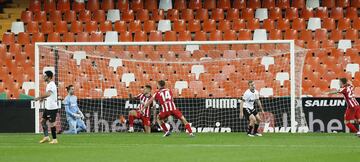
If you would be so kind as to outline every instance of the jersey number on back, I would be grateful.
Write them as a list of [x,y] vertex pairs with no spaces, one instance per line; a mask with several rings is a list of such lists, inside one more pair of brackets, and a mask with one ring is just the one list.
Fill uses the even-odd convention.
[[165,92],[161,92],[160,94],[164,102],[168,100],[171,100],[171,96],[169,92],[170,91],[163,91]]

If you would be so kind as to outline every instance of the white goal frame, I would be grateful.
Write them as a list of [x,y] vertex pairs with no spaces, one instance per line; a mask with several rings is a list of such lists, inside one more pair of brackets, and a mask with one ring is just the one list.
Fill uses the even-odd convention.
[[[38,97],[40,94],[39,90],[40,84],[40,78],[39,74],[40,70],[40,55],[39,46],[64,46],[68,45],[75,46],[144,46],[149,45],[147,46],[156,45],[156,46],[163,45],[212,45],[243,44],[289,44],[290,62],[290,91],[291,103],[290,101],[291,109],[291,118],[290,116],[291,124],[291,132],[294,133],[297,131],[296,127],[298,124],[295,117],[296,99],[296,94],[295,87],[296,89],[295,78],[295,44],[294,40],[259,40],[255,41],[251,40],[239,41],[180,41],[156,42],[36,42],[35,45],[35,97]],[[40,133],[39,113],[40,109],[40,104],[35,104],[35,133]]]

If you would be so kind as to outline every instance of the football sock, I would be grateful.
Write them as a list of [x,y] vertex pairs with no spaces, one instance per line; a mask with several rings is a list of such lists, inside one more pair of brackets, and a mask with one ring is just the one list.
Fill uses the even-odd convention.
[[251,134],[253,128],[254,127],[249,125],[248,128],[247,134]]
[[168,130],[164,122],[163,124],[162,122],[161,127],[165,133],[166,132],[168,131]]
[[128,116],[129,122],[129,127],[133,127],[134,121],[134,116],[130,115]]
[[186,130],[190,133],[192,133],[192,131],[191,127],[189,123],[188,122],[185,126]]
[[56,139],[56,127],[51,127],[51,132],[53,140],[54,139]]
[[43,129],[43,133],[45,137],[46,137],[50,136],[48,134],[48,127],[46,123],[44,124],[42,124]]
[[258,133],[259,124],[255,124],[254,127],[254,134]]
[[349,131],[353,133],[358,132],[358,129],[351,123],[347,123],[346,126],[351,130]]

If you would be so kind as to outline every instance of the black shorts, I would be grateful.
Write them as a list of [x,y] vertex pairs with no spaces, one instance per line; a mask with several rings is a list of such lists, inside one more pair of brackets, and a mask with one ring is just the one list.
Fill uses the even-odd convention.
[[48,121],[52,123],[55,122],[58,110],[59,109],[49,110],[45,109],[43,113],[42,118],[45,120],[50,120]]
[[244,108],[244,115],[247,120],[249,120],[249,118],[251,114],[255,116],[259,113],[257,111],[254,107],[254,109]]

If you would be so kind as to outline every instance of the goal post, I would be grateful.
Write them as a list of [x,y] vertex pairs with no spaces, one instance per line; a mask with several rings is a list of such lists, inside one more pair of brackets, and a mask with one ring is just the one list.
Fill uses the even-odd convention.
[[[41,77],[44,69],[53,70],[58,89],[59,107],[66,94],[63,88],[69,84],[75,84],[75,95],[78,95],[80,109],[86,109],[88,120],[84,123],[91,124],[88,132],[108,131],[112,126],[113,131],[123,130],[124,126],[120,126],[117,115],[124,115],[138,103],[132,104],[127,99],[128,94],[136,95],[144,85],[138,85],[147,83],[153,86],[153,93],[156,89],[155,80],[162,79],[169,83],[169,87],[175,94],[175,102],[193,122],[195,130],[199,132],[217,132],[213,129],[221,129],[220,122],[227,123],[224,131],[229,128],[233,131],[243,131],[247,122],[238,118],[238,112],[241,95],[247,87],[243,86],[246,80],[256,80],[255,84],[262,89],[255,88],[264,93],[261,97],[264,102],[267,123],[263,123],[262,127],[274,132],[288,130],[293,133],[305,131],[306,125],[301,106],[296,105],[301,99],[301,77],[305,54],[304,50],[295,48],[294,40],[276,40],[248,41],[190,41],[184,42],[180,41],[172,42],[57,42],[35,43],[35,97],[39,96],[45,90],[43,82]],[[35,133],[41,132],[39,121],[42,107],[38,102],[35,106]],[[59,117],[61,129],[65,129],[67,124],[62,106]],[[221,108],[228,108],[232,101],[236,101],[235,106],[237,110],[227,110]],[[190,84],[201,83],[202,87],[195,91]],[[200,119],[199,114],[205,114],[210,117]],[[290,127],[285,123],[288,117],[290,121]],[[194,71],[195,67],[200,67],[200,72]],[[290,118],[286,115],[289,108]],[[177,122],[170,120],[175,126]],[[114,121],[111,126],[107,122]],[[95,117],[94,111],[99,112]],[[227,68],[234,71],[227,72]],[[214,109],[209,110],[208,105]],[[229,84],[231,88],[225,87]],[[210,72],[214,69],[215,73]]]

